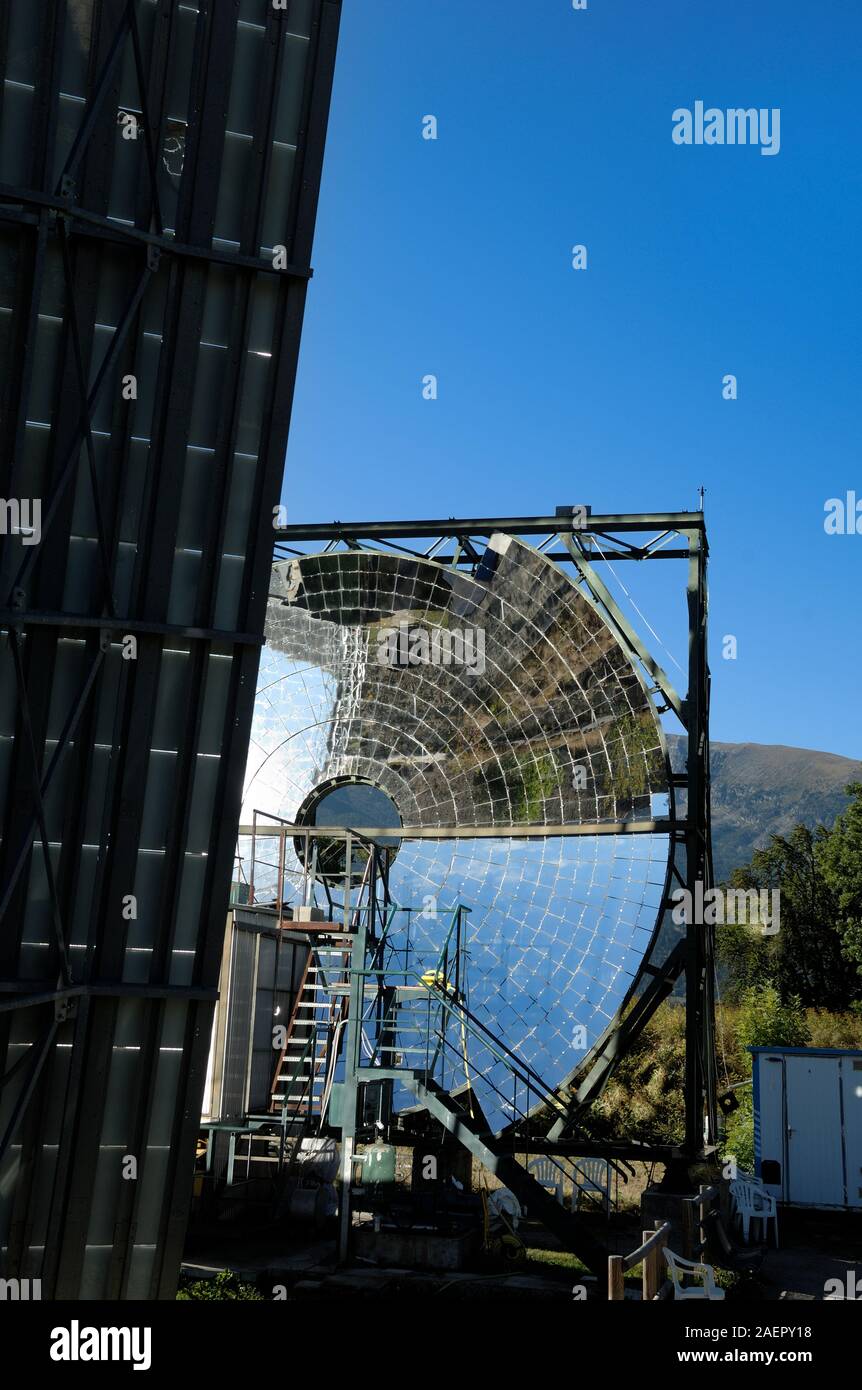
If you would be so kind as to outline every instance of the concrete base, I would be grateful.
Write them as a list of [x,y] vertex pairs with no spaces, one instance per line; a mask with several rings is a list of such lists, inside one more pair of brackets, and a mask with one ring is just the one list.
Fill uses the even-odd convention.
[[447,1235],[429,1231],[376,1231],[369,1225],[354,1227],[353,1236],[355,1253],[365,1259],[376,1260],[379,1264],[426,1270],[460,1271],[479,1248],[479,1233],[471,1231],[455,1235]]

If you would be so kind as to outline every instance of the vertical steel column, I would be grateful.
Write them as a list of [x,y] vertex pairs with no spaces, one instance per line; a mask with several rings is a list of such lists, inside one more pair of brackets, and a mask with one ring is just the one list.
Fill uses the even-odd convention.
[[[339,1263],[345,1263],[349,1257],[351,1218],[351,1200],[352,1174],[357,1118],[359,1084],[357,1074],[361,1058],[362,1012],[364,989],[367,936],[366,918],[357,907],[351,945],[349,1003],[345,1047],[345,1073],[341,1121],[342,1143],[342,1183],[340,1203],[339,1240]],[[345,848],[346,862],[345,871],[344,934],[350,933],[350,890],[353,841],[349,831],[346,835]]]
[[685,703],[687,732],[686,883],[690,908],[686,925],[686,1095],[685,1152],[692,1157],[715,1140],[716,1128],[714,1057],[714,1001],[713,997],[714,929],[697,920],[697,904],[703,903],[703,894],[711,887],[709,759],[709,674],[707,652],[707,543],[703,529],[686,532],[689,546],[688,599],[689,637],[688,695]]

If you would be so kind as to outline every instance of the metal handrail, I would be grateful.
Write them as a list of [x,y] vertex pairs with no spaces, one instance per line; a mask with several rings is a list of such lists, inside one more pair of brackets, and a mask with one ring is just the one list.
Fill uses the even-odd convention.
[[[296,871],[286,865],[285,843],[288,838],[301,838],[307,846],[314,840],[343,841],[352,845],[355,841],[369,850],[368,863],[376,856],[381,856],[385,866],[393,850],[353,827],[333,827],[301,825],[271,812],[261,811],[255,808],[252,812],[251,826],[240,826],[240,838],[251,838],[250,864],[247,879],[249,890],[249,903],[253,905],[256,901],[255,886],[255,866],[259,863],[265,867],[276,870],[278,876],[277,895],[280,911],[283,898],[285,876],[301,877]],[[279,847],[278,863],[257,858],[257,840],[277,838]],[[308,865],[305,861],[301,878],[306,882],[309,876]],[[397,836],[397,828],[392,826],[393,837]]]
[[[574,1188],[574,1180],[565,1163],[553,1155],[542,1155],[542,1160],[552,1166],[559,1174],[563,1182],[567,1179],[572,1182]],[[505,1091],[492,1080],[490,1076],[484,1074],[483,1081],[500,1099],[506,1106],[510,1105],[509,1098]],[[441,1032],[438,1036],[442,1047],[461,1057],[456,1046]],[[519,1119],[525,1120],[529,1118],[528,1112],[518,1106],[516,1102],[516,1096],[512,1097],[511,1108]],[[534,1087],[526,1080],[527,1104],[529,1110],[529,1099]]]
[[508,1067],[515,1077],[547,1103],[558,1109],[564,1108],[559,1098],[536,1072],[501,1041],[459,1001],[453,1001],[450,995],[435,985],[430,985],[418,974],[412,971],[385,972],[365,969],[359,972],[362,976],[375,977],[394,974],[407,981],[411,980],[425,988],[429,999],[436,999],[447,1012],[456,1016],[462,1021],[466,1020],[466,1031],[480,1037],[484,1044],[498,1060]]
[[[311,1050],[313,1054],[313,1046],[316,1041],[317,1031],[317,1024],[312,1024],[303,1050],[297,1060],[296,1068],[290,1076],[286,1083],[285,1092],[285,1099],[287,1099],[291,1086],[299,1077],[301,1069],[306,1059],[306,1054]],[[287,1108],[285,1104],[282,1108],[282,1116]]]

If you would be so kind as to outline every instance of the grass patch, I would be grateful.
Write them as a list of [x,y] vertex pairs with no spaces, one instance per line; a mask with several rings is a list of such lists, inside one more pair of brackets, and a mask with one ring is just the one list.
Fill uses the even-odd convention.
[[590,1273],[588,1267],[572,1252],[540,1248],[528,1248],[526,1254],[527,1262],[532,1265],[543,1266],[549,1268],[585,1273]]

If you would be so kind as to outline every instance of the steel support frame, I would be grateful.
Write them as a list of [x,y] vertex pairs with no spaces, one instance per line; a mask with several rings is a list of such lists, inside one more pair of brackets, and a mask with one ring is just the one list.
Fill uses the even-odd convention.
[[[52,413],[52,483],[43,517],[43,544],[25,552],[0,616],[17,689],[15,749],[0,852],[0,1087],[18,1067],[5,1071],[11,1010],[43,1009],[46,1026],[0,1149],[25,1125],[9,1247],[2,1272],[15,1276],[24,1266],[30,1229],[31,1161],[38,1148],[44,1096],[51,1084],[52,1046],[61,1023],[72,1028],[73,1055],[41,1274],[46,1297],[77,1297],[104,1099],[103,1082],[113,1043],[117,999],[150,1000],[150,1021],[138,1075],[134,1143],[143,1137],[151,1110],[163,1008],[169,998],[185,998],[189,1009],[150,1296],[173,1298],[191,1196],[194,1149],[219,966],[272,553],[271,516],[280,495],[342,0],[315,0],[284,268],[258,257],[283,32],[290,29],[291,8],[270,9],[244,239],[237,254],[212,246],[212,227],[233,62],[236,7],[200,0],[187,154],[176,237],[165,237],[154,174],[166,121],[164,78],[170,57],[178,0],[160,0],[148,73],[142,56],[134,0],[94,0],[87,113],[59,179],[49,177],[59,98],[65,4],[45,6],[42,12],[30,187],[0,186],[0,229],[18,235],[21,272],[13,318],[14,370],[7,385],[0,453],[0,492],[13,497],[36,353],[36,328],[49,238],[59,239],[66,296],[65,360]],[[222,631],[214,621],[217,578],[236,422],[229,423],[216,449],[213,496],[195,626],[168,624],[165,598],[174,538],[160,524],[159,489],[177,492],[181,474],[172,461],[182,447],[204,279],[213,264],[234,275],[236,312],[229,379],[237,390],[252,286],[257,276],[277,276],[279,301],[239,608],[244,631]],[[177,881],[188,825],[188,794],[202,707],[201,682],[194,683],[185,713],[188,746],[178,761],[177,808],[168,839],[165,891],[149,981],[137,986],[120,981],[123,933],[108,933],[108,905],[131,881],[141,822],[134,807],[149,742],[163,638],[186,640],[198,675],[214,646],[230,651],[232,667],[222,735],[216,817],[212,826],[192,985],[178,990],[166,975],[177,924]],[[165,326],[145,503],[131,601],[119,612],[112,584],[124,463],[129,449],[128,412],[114,412],[109,497],[99,497],[91,423],[105,380],[118,364],[135,369],[127,345],[154,277],[168,279]],[[94,717],[111,632],[136,637],[140,658],[122,682],[101,847],[100,881],[83,976],[69,965],[66,926],[81,872],[81,808],[92,776]],[[111,99],[116,104],[119,59],[130,44],[135,55],[147,161],[139,182],[137,226],[125,227],[106,216],[112,161]],[[101,601],[87,612],[65,613],[60,602],[71,520],[71,486],[82,466],[91,473],[102,578]],[[52,911],[57,973],[50,982],[15,980],[35,833],[41,841]],[[101,245],[128,252],[129,300],[94,383],[87,389]],[[69,633],[86,636],[90,661],[49,761],[46,751],[46,725],[58,640]],[[108,1297],[127,1297],[131,1248],[142,1184],[125,1182],[116,1217]],[[55,873],[43,814],[46,792],[62,759],[73,760],[77,804],[69,806]],[[5,69],[6,26],[0,21],[0,73]]]
[[[687,739],[686,772],[676,775],[667,760],[671,815],[659,824],[644,822],[636,830],[669,832],[670,856],[662,907],[671,909],[673,889],[686,888],[694,904],[698,881],[705,890],[713,886],[710,817],[707,544],[705,520],[702,511],[594,514],[587,507],[559,508],[556,515],[292,524],[276,530],[276,560],[341,549],[382,550],[473,572],[492,533],[528,538],[549,560],[572,567],[579,590],[610,626],[651,689],[658,713],[672,711]],[[689,921],[684,940],[658,968],[647,961],[617,1017],[575,1075],[582,1079],[571,1097],[568,1120],[555,1122],[549,1131],[548,1143],[569,1146],[579,1111],[598,1097],[614,1069],[683,974],[686,985],[685,1137],[680,1153],[692,1160],[712,1150],[717,1137],[714,995],[714,927]],[[595,567],[610,561],[652,561],[672,558],[687,565],[688,651],[687,691],[681,696],[608,590]],[[677,806],[681,791],[685,808]]]

